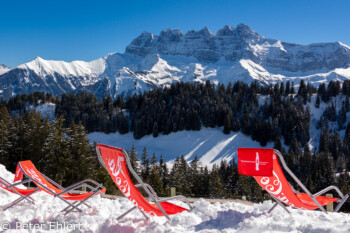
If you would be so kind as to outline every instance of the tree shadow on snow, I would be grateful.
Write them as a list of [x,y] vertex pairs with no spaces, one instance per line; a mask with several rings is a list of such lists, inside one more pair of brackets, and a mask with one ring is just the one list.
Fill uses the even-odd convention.
[[230,210],[226,211],[220,211],[215,219],[213,218],[207,221],[201,223],[196,226],[195,225],[195,230],[198,231],[208,229],[216,229],[221,230],[227,228],[232,228],[234,227],[241,222],[248,218],[253,217],[257,217],[261,215],[261,214],[246,213],[242,213],[238,211],[233,210]]

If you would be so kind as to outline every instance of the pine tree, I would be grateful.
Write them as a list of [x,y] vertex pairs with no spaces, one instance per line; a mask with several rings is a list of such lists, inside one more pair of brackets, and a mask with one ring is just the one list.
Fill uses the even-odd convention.
[[316,108],[319,108],[320,106],[320,96],[321,95],[317,94],[315,105]]
[[81,180],[89,178],[92,179],[96,176],[94,165],[98,162],[94,153],[93,154],[93,149],[90,144],[85,129],[82,124],[75,125],[73,122],[67,134],[68,136],[68,148],[70,159],[72,159],[70,168],[66,175],[65,179],[69,179],[71,183],[77,182]]
[[222,181],[217,169],[215,168],[215,164],[211,172],[209,182],[210,197],[213,198],[221,198],[225,197],[225,189]]
[[279,151],[282,151],[282,143],[280,137],[276,137],[275,143],[274,144],[274,148]]
[[158,137],[158,123],[156,122],[154,122],[152,131],[153,137]]
[[232,118],[232,112],[230,112],[225,115],[224,126],[224,131],[223,129],[224,134],[229,134],[231,130]]
[[290,87],[290,81],[287,81],[286,86],[285,92],[285,96],[288,96],[290,93],[291,92]]
[[295,94],[294,83],[293,81],[290,89],[290,93],[292,94]]
[[349,96],[346,96],[345,101],[345,108],[346,112],[349,112],[350,110]]
[[27,142],[24,148],[27,157],[36,165],[39,170],[41,169],[41,163],[39,162],[41,158],[45,156],[45,152],[42,149],[47,138],[49,134],[50,125],[48,119],[44,120],[42,114],[32,111],[27,111],[23,117],[25,124],[26,130],[24,135],[23,135]]
[[13,127],[11,131],[10,138],[11,142],[12,141],[11,145],[12,144],[9,157],[9,170],[11,171],[15,171],[16,167],[18,161],[22,161],[28,159],[26,155],[25,150],[26,147],[29,142],[28,140],[29,140],[26,133],[26,125],[23,119],[18,116],[17,115],[14,119],[13,123]]
[[10,131],[12,127],[12,123],[11,118],[8,112],[6,107],[2,107],[1,109],[0,107],[0,164],[2,164],[9,169],[9,164],[10,148],[12,147],[10,137]]
[[171,171],[170,180],[172,186],[176,188],[177,192],[186,195],[191,195],[191,188],[189,180],[190,175],[189,171],[189,167],[183,155],[182,154],[181,159],[177,157],[174,163]]
[[151,165],[150,170],[151,168],[149,179],[149,183],[153,188],[158,195],[163,196],[165,195],[164,191],[163,184],[161,177],[161,171],[160,166],[157,162],[157,157],[155,153],[152,154],[151,161],[150,160]]
[[146,147],[144,147],[141,160],[142,169],[141,171],[141,175],[144,182],[148,182],[148,180],[150,173],[150,165],[148,151],[147,153]]
[[205,168],[201,167],[200,171],[200,175],[199,188],[200,188],[198,192],[200,197],[209,197],[210,195],[210,188],[208,184],[209,184],[210,176],[210,174],[207,166],[203,167]]
[[160,163],[159,161],[160,171],[161,181],[162,181],[164,192],[165,195],[168,196],[170,195],[169,186],[169,171],[167,167],[166,163],[164,163],[163,157],[161,154]]
[[[138,152],[137,154],[136,149],[134,145],[132,145],[132,147],[130,151],[128,153],[132,167],[134,171],[138,174],[140,174],[140,170],[139,163]],[[136,179],[132,178],[132,180],[136,182]]]
[[165,196],[164,192],[163,185],[159,171],[159,170],[158,166],[154,166],[156,167],[152,167],[151,172],[149,178],[149,183],[157,194],[159,196]]
[[320,139],[319,147],[319,151],[322,152],[326,152],[328,151],[329,143],[328,129],[324,127],[325,128],[322,128]]
[[339,130],[342,130],[347,118],[346,113],[345,105],[343,105],[339,112],[338,118],[338,122]]
[[63,127],[64,119],[62,118],[58,118],[53,122],[53,126],[50,129],[49,135],[45,143],[46,145],[44,149],[47,155],[40,160],[41,164],[43,164],[43,173],[61,185],[67,185],[71,183],[64,179],[69,172],[72,167],[72,159],[70,155],[68,145],[67,138],[65,137],[66,131]]
[[201,189],[200,184],[200,178],[199,169],[200,171],[199,164],[199,160],[197,154],[194,159],[192,161],[190,167],[190,174],[191,178],[190,178],[192,185],[192,189],[191,191],[194,196],[200,196],[200,191]]

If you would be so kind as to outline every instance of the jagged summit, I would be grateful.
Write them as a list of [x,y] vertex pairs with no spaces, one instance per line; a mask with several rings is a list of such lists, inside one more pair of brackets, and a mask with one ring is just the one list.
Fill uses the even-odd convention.
[[202,28],[202,29],[198,31],[192,30],[188,31],[185,35],[185,37],[209,37],[213,36],[212,32],[207,28],[209,27],[206,27]]
[[230,26],[226,25],[223,28],[218,30],[215,35],[218,36],[233,36],[234,34],[234,28]]
[[144,32],[131,43],[126,49],[126,53],[142,56],[146,56],[151,53],[169,54],[187,56],[195,56],[199,61],[215,62],[219,60],[221,56],[225,56],[226,59],[236,59],[236,55],[228,54],[226,53],[234,50],[242,45],[242,43],[249,43],[255,41],[262,41],[266,39],[252,30],[247,26],[243,24],[239,24],[236,28],[226,25],[214,35],[207,27],[197,31],[191,30],[184,34],[178,29],[166,29],[160,32],[159,36]]
[[144,31],[126,47],[125,53],[113,53],[91,62],[79,61],[68,62],[48,60],[38,57],[32,61],[21,65],[12,69],[0,67],[0,97],[8,98],[14,94],[44,91],[57,95],[74,92],[85,92],[94,93],[100,98],[109,94],[113,97],[119,94],[128,95],[155,88],[161,88],[180,81],[187,82],[204,82],[208,79],[214,83],[226,83],[238,81],[249,82],[256,81],[267,85],[279,82],[293,81],[296,85],[301,79],[316,85],[334,80],[341,80],[350,79],[350,47],[340,42],[328,43],[316,43],[308,45],[301,45],[283,42],[279,40],[266,38],[253,30],[245,24],[239,24],[235,27],[226,25],[214,34],[207,27],[182,33],[180,29],[164,29],[157,35]]
[[3,64],[0,64],[0,68],[9,68],[9,67]]

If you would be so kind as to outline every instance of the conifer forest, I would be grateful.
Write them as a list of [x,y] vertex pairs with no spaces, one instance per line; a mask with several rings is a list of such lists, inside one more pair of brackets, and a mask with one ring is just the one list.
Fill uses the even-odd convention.
[[[346,115],[350,110],[350,80],[342,83],[331,81],[328,85],[322,84],[316,88],[302,81],[297,88],[290,82],[267,86],[263,86],[255,82],[249,85],[241,82],[226,85],[215,85],[209,82],[202,84],[178,83],[162,89],[157,89],[131,96],[106,97],[99,100],[95,95],[87,93],[65,94],[59,97],[37,92],[29,95],[19,95],[0,101],[0,163],[5,165],[8,170],[15,172],[17,161],[30,160],[46,175],[64,186],[66,186],[86,178],[92,178],[105,185],[109,194],[118,192],[113,182],[99,163],[94,148],[90,143],[87,134],[91,132],[97,132],[125,134],[131,132],[136,140],[146,135],[157,137],[179,131],[196,131],[206,128],[222,127],[224,134],[240,131],[259,143],[263,147],[269,142],[273,142],[275,148],[281,151],[289,167],[313,193],[335,183],[345,193],[350,193],[349,181],[350,159],[350,122]],[[250,201],[259,202],[270,198],[252,178],[239,175],[235,161],[224,161],[210,168],[202,166],[197,157],[189,163],[180,153],[171,167],[163,160],[163,156],[147,151],[147,147],[137,149],[143,153],[137,153],[134,145],[127,149],[134,168],[144,181],[150,184],[160,196],[169,196],[171,187],[176,187],[177,194],[195,197],[220,198],[240,198],[244,195]],[[317,127],[320,131],[320,139],[315,148],[309,148],[311,106],[319,109],[320,105],[326,105],[325,111],[318,117]],[[28,106],[36,106],[47,102],[55,104],[55,119],[45,118],[41,113],[29,110]],[[343,210],[350,211],[350,204],[346,203]],[[338,131],[346,131],[343,135]]]

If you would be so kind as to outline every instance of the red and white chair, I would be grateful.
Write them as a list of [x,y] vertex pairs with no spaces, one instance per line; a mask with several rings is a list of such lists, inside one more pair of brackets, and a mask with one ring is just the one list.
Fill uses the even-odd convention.
[[[74,210],[78,210],[79,212],[83,211],[78,207],[83,204],[89,207],[85,202],[97,194],[104,194],[106,190],[103,186],[92,180],[88,179],[81,181],[66,188],[64,188],[43,174],[39,172],[31,161],[28,160],[19,162],[17,168],[15,175],[15,181],[22,181],[19,183],[28,182],[32,182],[41,190],[51,195],[60,199],[65,202],[68,206],[60,212],[64,212],[65,215],[69,213]],[[82,187],[84,186],[90,189],[90,192],[81,194],[71,193],[73,191]],[[22,180],[25,175],[25,180],[23,181]]]
[[[333,202],[338,202],[334,212],[337,212],[347,200],[349,196],[348,194],[344,195],[336,186],[330,186],[312,195],[309,191],[288,167],[285,162],[282,155],[278,150],[271,149],[239,148],[237,152],[238,156],[238,170],[239,174],[250,176],[254,177],[258,184],[272,196],[277,203],[267,212],[270,213],[278,204],[286,211],[290,213],[286,207],[283,204],[297,208],[309,210],[319,209],[326,214],[328,212],[323,207]],[[294,180],[304,192],[301,193],[295,190],[288,182],[280,165],[279,159],[284,169]],[[321,195],[331,190],[335,190],[341,198],[334,198],[323,196]]]
[[[138,209],[148,220],[147,214],[154,216],[164,216],[168,219],[170,219],[169,215],[172,215],[180,213],[184,211],[193,210],[187,199],[182,195],[160,199],[150,185],[144,183],[133,169],[130,162],[127,152],[123,149],[101,144],[96,144],[96,152],[101,163],[109,173],[114,182],[122,193],[134,204],[134,207],[119,216],[118,219],[122,218],[132,211]],[[189,209],[187,209],[166,201],[177,199],[185,199]],[[149,197],[152,203],[147,200],[140,192],[137,188],[143,188]],[[140,184],[134,185],[129,174],[129,170],[139,183]]]

